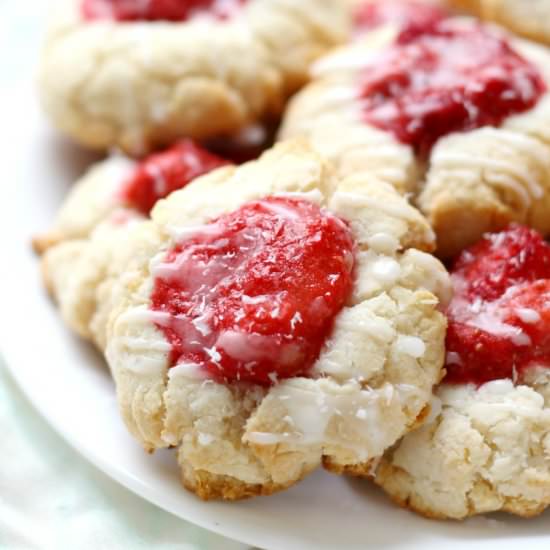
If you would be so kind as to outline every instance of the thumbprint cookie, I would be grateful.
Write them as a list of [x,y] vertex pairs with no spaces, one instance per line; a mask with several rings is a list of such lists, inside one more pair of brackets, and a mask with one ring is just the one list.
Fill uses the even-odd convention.
[[446,341],[446,376],[435,394],[432,413],[421,428],[405,436],[401,442],[386,454],[377,471],[376,481],[399,503],[429,517],[462,519],[475,514],[502,511],[526,517],[541,513],[550,503],[550,249],[537,232],[523,226],[513,225],[503,231],[486,235],[479,243],[462,252],[452,268],[454,297],[447,309],[449,325]]
[[462,18],[448,18],[421,26],[410,26],[400,30],[394,25],[383,26],[317,62],[313,69],[314,81],[295,97],[287,111],[280,138],[299,135],[308,137],[319,151],[335,161],[341,174],[348,174],[366,171],[373,177],[393,185],[399,192],[412,196],[436,232],[439,256],[453,257],[488,231],[501,229],[512,222],[530,225],[545,235],[550,234],[550,72],[550,52],[544,47],[516,39],[497,28]]
[[62,0],[54,16],[45,44],[40,69],[39,82],[43,106],[56,126],[83,145],[98,149],[120,148],[133,155],[140,155],[184,137],[203,139],[233,134],[252,124],[280,114],[286,97],[306,81],[309,64],[329,48],[345,40],[349,32],[349,10],[338,0],[174,0]]
[[232,499],[268,494],[289,487],[321,464],[333,472],[370,471],[373,461],[423,418],[434,387],[442,375],[446,321],[439,309],[449,299],[450,283],[446,270],[430,252],[434,246],[434,235],[425,218],[389,185],[361,175],[342,177],[305,142],[291,139],[266,152],[256,161],[204,175],[155,205],[142,238],[158,247],[129,264],[113,289],[115,306],[108,322],[106,355],[114,375],[121,412],[130,431],[147,450],[176,446],[184,486],[204,499]]

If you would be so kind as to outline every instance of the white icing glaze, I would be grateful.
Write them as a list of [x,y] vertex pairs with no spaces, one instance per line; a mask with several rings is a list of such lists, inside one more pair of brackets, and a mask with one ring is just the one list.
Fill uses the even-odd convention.
[[337,86],[329,87],[322,93],[322,100],[325,105],[335,106],[339,104],[347,104],[358,99],[358,93],[355,87],[351,86]]
[[150,163],[146,165],[146,172],[153,178],[155,195],[162,196],[166,194],[168,189],[168,184],[164,177],[162,172],[157,165]]
[[[531,345],[531,339],[521,328],[505,322],[504,317],[511,312],[506,305],[510,298],[518,292],[518,287],[511,287],[498,299],[491,302],[486,302],[479,300],[472,302],[461,297],[457,297],[452,301],[450,314],[453,318],[472,327],[478,328],[490,334],[506,338],[513,342],[516,346],[527,346]],[[459,277],[454,276],[453,280],[455,284],[457,291],[463,283]]]
[[370,52],[362,48],[348,48],[337,51],[318,60],[312,67],[311,72],[314,77],[318,78],[334,72],[354,70],[359,70],[375,60],[378,56],[378,52]]
[[505,379],[500,380],[496,380],[489,382],[485,384],[483,389],[484,393],[495,395],[504,395],[508,393],[513,390],[514,385],[511,380]]
[[387,286],[393,285],[399,278],[401,274],[401,268],[398,261],[393,258],[386,256],[380,256],[373,260],[371,268],[372,275]]
[[233,330],[228,330],[220,333],[215,345],[218,349],[223,349],[228,355],[237,360],[249,363],[253,369],[253,362],[273,358],[277,358],[277,362],[284,364],[293,363],[296,359],[296,354],[300,352],[295,344],[280,344],[276,337],[257,334],[250,334]]
[[516,315],[524,322],[529,324],[533,324],[539,322],[541,318],[540,314],[535,310],[528,308],[516,308],[515,311]]
[[[116,368],[116,364],[122,359],[124,368],[143,376],[159,376],[167,368],[167,359],[171,348],[169,344],[144,315],[140,308],[133,308],[122,314],[117,320],[115,327],[115,335],[111,338],[106,351],[106,357],[112,368]],[[126,327],[132,327],[131,334],[127,331]]]
[[500,159],[498,160],[489,158],[486,156],[474,157],[468,154],[445,151],[443,153],[441,148],[437,153],[436,157],[434,161],[440,167],[452,168],[457,165],[463,170],[467,165],[474,169],[487,169],[496,171],[486,178],[489,184],[498,184],[513,192],[521,201],[523,208],[528,207],[531,203],[532,198],[539,198],[543,190],[525,167]]
[[168,370],[168,375],[169,379],[173,379],[184,378],[196,380],[204,380],[209,378],[208,373],[199,364],[193,363],[179,363],[173,367]]
[[215,235],[219,231],[215,224],[207,224],[205,225],[199,225],[179,226],[169,225],[164,228],[173,241],[178,242],[185,239],[190,238],[198,234],[206,235],[205,234]]
[[133,173],[137,165],[136,161],[133,160],[120,153],[112,153],[108,160],[103,165],[103,169],[107,175],[115,181],[119,182]]
[[382,253],[392,255],[400,248],[400,244],[398,239],[393,235],[387,233],[379,232],[369,237],[367,241],[367,245],[377,253]]
[[541,166],[546,166],[550,170],[550,159],[548,156],[546,147],[536,139],[522,133],[498,128],[486,127],[481,130],[484,134],[493,139],[508,144],[512,148],[521,150],[527,157],[534,157]]
[[399,335],[394,345],[396,350],[401,353],[405,354],[417,359],[423,357],[426,350],[426,346],[424,342],[419,338],[415,336]]
[[287,207],[283,204],[274,202],[263,202],[263,208],[279,216],[284,219],[299,219],[300,215],[292,208]]
[[396,259],[386,255],[377,254],[374,250],[370,250],[358,252],[356,265],[360,274],[359,280],[356,284],[355,292],[358,296],[367,295],[377,291],[377,289],[388,289],[395,285],[401,276],[401,268],[399,263]]
[[162,340],[156,340],[152,341],[146,338],[134,336],[134,337],[126,336],[119,339],[124,344],[126,348],[130,349],[135,352],[146,351],[150,351],[169,352],[171,348],[170,344]]
[[332,198],[331,203],[334,209],[345,211],[348,205],[361,204],[368,208],[380,211],[390,216],[408,220],[415,221],[416,217],[416,213],[405,203],[388,203],[363,194],[341,191],[337,191]]
[[[423,394],[415,386],[385,384],[376,390],[366,387],[362,389],[358,382],[353,380],[342,386],[335,387],[332,383],[321,379],[304,387],[299,380],[287,380],[270,391],[270,398],[280,400],[285,408],[285,431],[277,433],[252,431],[247,433],[244,439],[258,445],[274,445],[285,442],[302,445],[330,444],[343,445],[356,453],[359,460],[366,460],[380,455],[391,442],[384,428],[384,412],[387,408],[401,410],[406,403],[421,398],[427,400],[428,396]],[[347,428],[358,434],[359,439],[355,438],[344,440],[332,436],[328,426],[341,421],[346,422]],[[370,442],[368,447],[360,439]]]

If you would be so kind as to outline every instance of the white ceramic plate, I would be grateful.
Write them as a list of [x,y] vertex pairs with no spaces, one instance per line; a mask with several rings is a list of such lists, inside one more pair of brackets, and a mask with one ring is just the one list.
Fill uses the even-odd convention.
[[395,507],[375,488],[366,482],[336,477],[320,471],[289,491],[273,496],[235,503],[203,503],[180,487],[174,456],[168,451],[147,456],[126,432],[117,412],[113,385],[101,358],[88,346],[70,334],[62,325],[41,286],[37,262],[28,244],[32,234],[46,227],[69,185],[92,159],[60,138],[51,130],[38,112],[30,83],[23,83],[8,97],[1,98],[6,111],[2,117],[2,136],[10,138],[0,147],[2,184],[0,248],[0,346],[14,377],[37,409],[58,432],[85,457],[111,477],[137,494],[180,517],[227,536],[262,548],[293,549],[346,549],[373,548],[450,550],[483,546],[484,550],[516,550],[521,544],[530,550],[550,549],[550,513],[529,522],[500,515],[492,519],[476,518],[462,524],[428,521]]

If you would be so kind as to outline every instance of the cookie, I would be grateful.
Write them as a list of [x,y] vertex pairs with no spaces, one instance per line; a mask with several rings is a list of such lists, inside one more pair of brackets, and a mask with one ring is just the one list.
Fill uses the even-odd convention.
[[46,286],[57,302],[64,321],[82,337],[93,340],[100,348],[104,347],[104,330],[110,307],[109,291],[112,283],[130,259],[139,253],[144,244],[138,237],[141,233],[140,225],[147,219],[149,212],[157,200],[184,186],[199,176],[229,163],[186,139],[166,150],[153,154],[138,162],[119,155],[113,156],[95,165],[74,185],[61,207],[50,229],[34,239],[35,250],[43,254],[41,261],[43,276]]
[[446,377],[436,392],[430,417],[424,426],[408,435],[382,459],[375,480],[399,503],[429,517],[462,519],[475,514],[502,511],[526,517],[541,513],[550,503],[550,342],[548,338],[550,323],[550,246],[534,231],[522,226],[512,226],[502,232],[486,235],[480,243],[463,252],[453,267],[452,276],[455,295],[448,308],[449,326],[446,342]]
[[139,258],[125,269],[113,293],[117,304],[107,325],[107,357],[116,382],[121,413],[131,433],[149,450],[176,445],[184,485],[204,499],[217,498],[233,499],[265,494],[289,487],[323,462],[329,469],[340,472],[352,467],[363,471],[419,419],[441,374],[445,320],[438,310],[439,299],[446,301],[450,287],[446,270],[429,252],[434,247],[434,236],[425,219],[388,185],[361,176],[341,178],[305,141],[288,141],[268,151],[256,161],[207,174],[154,206],[147,241],[159,243],[154,253]]
[[412,196],[437,233],[437,253],[444,258],[452,257],[465,247],[475,242],[487,231],[500,229],[514,221],[531,225],[546,235],[550,233],[550,103],[548,91],[550,55],[545,48],[510,37],[497,29],[464,18],[450,18],[422,27],[410,27],[400,31],[396,25],[385,26],[318,61],[313,69],[314,81],[294,98],[286,114],[280,137],[307,136],[321,153],[334,160],[341,174],[365,172],[392,185],[401,193]]
[[299,2],[284,0],[211,0],[199,3],[187,0],[169,3],[158,1],[144,3],[137,0],[63,0],[52,22],[43,52],[39,78],[40,94],[44,108],[57,127],[85,146],[98,149],[118,147],[131,154],[139,155],[157,147],[165,146],[182,137],[201,139],[236,133],[251,124],[280,114],[285,98],[305,82],[309,63],[329,48],[345,39],[349,30],[349,10],[337,0],[306,0]]
[[448,0],[449,5],[482,18],[482,19],[500,24],[517,34],[542,43],[550,44],[550,2],[543,0],[528,1],[516,0]]

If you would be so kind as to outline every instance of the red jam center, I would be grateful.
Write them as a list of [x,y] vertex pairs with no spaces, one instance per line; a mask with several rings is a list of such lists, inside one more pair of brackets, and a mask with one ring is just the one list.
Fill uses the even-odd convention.
[[452,270],[455,295],[447,311],[449,322],[447,337],[447,374],[445,381],[449,383],[470,383],[481,384],[491,380],[502,379],[521,380],[524,369],[535,366],[550,367],[550,247],[536,231],[520,226],[514,225],[499,233],[486,235],[478,244],[463,252],[457,260]]
[[189,140],[185,140],[162,152],[150,155],[141,162],[133,174],[123,185],[120,191],[120,197],[123,202],[147,215],[158,200],[167,196],[174,191],[182,188],[196,178],[228,163],[227,161],[211,153]]
[[534,106],[547,87],[537,69],[515,52],[506,41],[492,30],[479,24],[448,19],[423,30],[403,32],[393,44],[366,66],[362,76],[360,96],[364,121],[394,134],[401,142],[412,145],[420,154],[426,154],[439,138],[452,132],[471,130],[485,125],[498,126],[507,116],[525,111]]
[[444,9],[434,4],[412,0],[395,0],[375,1],[371,1],[360,4],[356,9],[354,13],[354,26],[357,33],[360,34],[386,24],[395,24],[405,31],[415,29],[423,30],[446,18],[448,14]]
[[246,0],[82,0],[81,8],[82,16],[87,20],[147,21],[184,21],[194,17],[206,14],[222,20],[232,17],[242,6]]
[[155,321],[172,346],[170,361],[172,365],[183,364],[202,367],[212,378],[222,381],[246,381],[268,385],[285,378],[306,374],[316,359],[332,327],[334,318],[343,306],[352,288],[353,240],[348,226],[338,218],[307,201],[280,197],[271,197],[250,203],[195,230],[167,254],[164,262],[155,268],[151,308],[155,313]]

